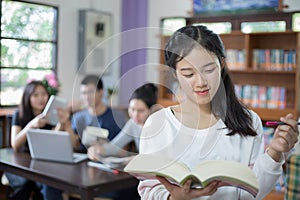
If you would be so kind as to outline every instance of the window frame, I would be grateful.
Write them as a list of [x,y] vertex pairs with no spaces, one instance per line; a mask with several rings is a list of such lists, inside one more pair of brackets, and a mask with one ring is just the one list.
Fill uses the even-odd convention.
[[[55,12],[53,24],[53,35],[52,40],[34,39],[29,39],[14,37],[3,37],[2,34],[2,29],[0,29],[0,41],[4,39],[8,39],[12,40],[25,42],[40,43],[47,43],[51,44],[53,48],[52,49],[52,53],[53,57],[51,62],[53,67],[49,68],[34,68],[34,69],[26,67],[18,66],[12,66],[8,67],[2,66],[2,64],[0,61],[0,91],[1,93],[2,85],[2,70],[5,69],[10,69],[14,70],[17,69],[27,71],[33,70],[52,71],[57,76],[58,53],[58,34],[59,26],[58,28],[59,18],[59,7],[54,5],[36,2],[25,1],[21,0],[14,0],[14,2],[18,2],[28,4],[40,6],[45,6],[50,7],[55,10]],[[0,26],[2,26],[2,2],[5,1],[11,1],[9,0],[0,0]],[[0,102],[0,108],[11,107],[15,107],[18,105],[3,105],[1,101]],[[2,56],[2,51],[1,53],[2,46],[1,41],[0,44],[0,59]]]

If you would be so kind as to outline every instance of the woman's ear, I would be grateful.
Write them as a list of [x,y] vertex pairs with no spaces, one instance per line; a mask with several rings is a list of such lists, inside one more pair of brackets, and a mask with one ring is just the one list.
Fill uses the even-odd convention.
[[102,88],[103,89],[98,89],[100,90],[96,89],[102,97],[104,94],[104,89]]

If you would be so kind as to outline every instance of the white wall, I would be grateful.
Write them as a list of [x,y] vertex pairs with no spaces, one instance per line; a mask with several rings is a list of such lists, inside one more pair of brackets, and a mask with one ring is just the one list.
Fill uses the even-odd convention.
[[289,7],[283,10],[286,12],[297,11],[299,11],[300,9],[300,1],[298,0],[283,0],[283,5],[287,5]]
[[[121,29],[120,18],[121,1],[119,0],[49,0],[30,0],[33,2],[38,2],[46,4],[54,5],[59,7],[59,12],[58,53],[58,77],[61,83],[61,87],[60,96],[61,96],[69,100],[73,97],[73,89],[76,97],[79,93],[78,85],[84,75],[77,73],[78,65],[77,61],[78,29],[78,9],[93,9],[101,11],[110,12],[113,17],[113,34],[119,33]],[[113,84],[118,78],[119,74],[119,69],[117,65],[112,71],[111,76],[102,79],[105,79],[106,87]],[[114,52],[116,54],[118,54],[121,45],[117,43]]]
[[147,63],[154,63],[148,67],[147,72],[147,81],[152,82],[159,82],[159,72],[158,68],[159,64],[160,46],[160,38],[159,33],[160,22],[161,18],[167,17],[178,16],[189,17],[189,12],[193,11],[192,10],[192,0],[148,0],[148,8],[149,6],[148,14],[148,26],[151,27],[148,36],[148,46],[152,48],[149,50],[147,56]]

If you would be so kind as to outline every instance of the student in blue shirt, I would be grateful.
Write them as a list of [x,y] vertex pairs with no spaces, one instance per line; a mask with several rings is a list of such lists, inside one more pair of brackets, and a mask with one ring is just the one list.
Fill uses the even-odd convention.
[[[86,108],[82,110],[75,113],[72,118],[72,123],[71,121],[73,131],[81,138],[82,138],[83,133],[87,126],[100,127],[109,130],[108,140],[112,140],[120,131],[126,122],[126,118],[125,113],[107,106],[102,100],[104,95],[103,84],[101,78],[95,75],[88,75],[81,81],[80,88],[80,92],[81,100],[83,100]],[[116,200],[123,199],[127,197],[118,197],[121,195],[120,191],[117,191],[101,195],[101,197],[105,197],[112,198]],[[87,153],[87,147],[85,147],[80,139],[79,140],[78,148],[76,150],[79,152]]]
[[[102,99],[104,94],[102,79],[97,76],[93,75],[87,75],[82,81],[80,87],[80,92],[81,98],[87,106],[86,108],[80,111],[75,113],[72,118],[72,128],[74,132],[78,134],[81,139],[83,132],[87,126],[91,126],[100,127],[109,130],[108,140],[112,140],[120,131],[126,122],[126,118],[125,114],[120,111],[113,109],[103,103]],[[83,145],[81,140],[77,150],[80,152],[87,152],[87,148]]]
[[157,103],[157,97],[158,89],[156,85],[152,83],[146,83],[135,90],[132,94],[129,100],[128,110],[128,114],[130,118],[125,125],[119,134],[111,141],[107,143],[101,144],[98,143],[91,146],[88,150],[88,155],[91,160],[96,160],[101,161],[101,158],[109,156],[126,156],[135,155],[136,152],[132,152],[121,149],[131,142],[134,142],[135,146],[137,153],[139,150],[140,136],[144,124],[149,115],[156,111],[160,109],[160,107]]

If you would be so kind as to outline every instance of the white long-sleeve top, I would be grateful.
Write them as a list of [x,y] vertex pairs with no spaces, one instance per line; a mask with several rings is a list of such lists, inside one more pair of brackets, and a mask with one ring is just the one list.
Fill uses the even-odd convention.
[[[275,162],[268,154],[264,153],[264,140],[261,120],[257,114],[250,110],[253,121],[253,126],[257,133],[257,136],[242,137],[236,134],[232,136],[227,136],[228,130],[222,120],[220,120],[210,128],[204,129],[192,129],[181,124],[173,114],[170,107],[161,110],[155,113],[148,118],[143,128],[140,140],[140,154],[157,154],[171,158],[184,163],[191,169],[201,162],[207,160],[233,160],[244,164],[252,168],[258,180],[260,189],[256,199],[262,199],[271,191],[282,172],[282,166],[284,159],[279,162]],[[138,191],[143,200],[166,200],[169,194],[165,187],[156,179],[148,179],[139,182]],[[246,191],[233,187],[228,186],[218,188],[217,192],[210,196],[201,197],[196,199],[227,200],[254,199],[252,195]]]
[[126,123],[122,129],[114,139],[110,142],[103,145],[104,151],[102,155],[103,156],[113,156],[117,155],[121,148],[133,141],[134,141],[137,151],[139,151],[140,136],[141,134],[142,129],[142,125],[136,123],[133,119],[129,119]]

